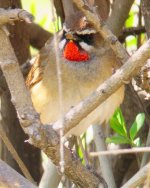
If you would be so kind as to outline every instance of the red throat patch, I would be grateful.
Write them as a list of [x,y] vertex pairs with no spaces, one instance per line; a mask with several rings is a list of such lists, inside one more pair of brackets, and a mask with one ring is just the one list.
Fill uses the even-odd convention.
[[69,41],[66,45],[64,49],[63,55],[65,56],[63,57],[70,61],[76,61],[78,62],[90,60],[88,59],[90,58],[88,53],[87,52],[83,50],[79,50],[79,48],[73,41]]

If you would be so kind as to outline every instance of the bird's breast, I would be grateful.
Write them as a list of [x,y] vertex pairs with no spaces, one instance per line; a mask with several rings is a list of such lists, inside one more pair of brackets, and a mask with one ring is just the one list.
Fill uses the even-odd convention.
[[[61,74],[58,74],[57,67],[55,63],[48,62],[43,75],[43,79],[31,89],[31,95],[34,106],[36,110],[40,113],[41,121],[44,123],[53,123],[62,116],[61,113],[65,114],[67,112],[74,106],[76,105],[86,97],[92,93],[97,87],[109,77],[113,74],[113,69],[115,64],[112,57],[106,58],[105,56],[98,59],[94,59],[87,63],[70,63],[61,57],[60,66]],[[88,126],[96,120],[97,121],[99,117],[101,122],[103,122],[110,118],[115,109],[119,106],[123,99],[123,89],[121,89],[117,92],[116,92],[112,99],[111,98],[106,102],[89,115],[86,122],[84,119],[81,123],[82,129],[78,130],[78,132],[84,132]],[[61,98],[62,100],[60,104]]]

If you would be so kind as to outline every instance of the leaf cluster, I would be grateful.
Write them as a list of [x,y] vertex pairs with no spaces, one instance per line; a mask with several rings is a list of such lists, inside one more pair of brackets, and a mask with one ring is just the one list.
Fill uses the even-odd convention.
[[116,134],[113,136],[106,139],[107,144],[108,143],[121,144],[128,144],[132,146],[133,147],[137,147],[141,146],[141,141],[140,137],[137,137],[139,132],[143,126],[144,124],[145,118],[145,114],[143,113],[139,113],[136,117],[129,130],[127,130],[126,122],[125,121],[122,113],[120,109],[117,109],[114,115],[110,120],[110,126]]

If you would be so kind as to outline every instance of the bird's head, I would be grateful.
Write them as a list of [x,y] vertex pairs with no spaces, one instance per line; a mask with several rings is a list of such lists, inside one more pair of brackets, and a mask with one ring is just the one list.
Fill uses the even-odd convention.
[[94,50],[96,50],[102,39],[99,35],[94,28],[91,23],[88,22],[85,16],[84,16],[80,13],[73,15],[68,19],[67,20],[63,26],[63,30],[61,39],[59,43],[59,47],[61,50],[64,58],[69,61],[74,62],[88,62],[93,54]]

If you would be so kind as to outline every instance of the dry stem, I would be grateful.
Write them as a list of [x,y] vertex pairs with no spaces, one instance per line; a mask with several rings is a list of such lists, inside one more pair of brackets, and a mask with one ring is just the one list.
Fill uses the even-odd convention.
[[31,23],[33,19],[33,16],[29,13],[26,11],[22,9],[6,9],[8,10],[1,8],[0,9],[0,25],[5,25],[3,24],[9,23],[13,24],[14,21],[18,20],[25,21],[27,23]]
[[149,154],[150,150],[150,147],[141,147],[139,148],[124,149],[120,149],[107,151],[92,152],[90,154],[91,157],[94,157],[106,155],[113,155],[126,154],[137,153],[141,153],[148,152]]
[[26,178],[32,182],[34,182],[34,181],[30,173],[21,159],[13,146],[7,136],[4,130],[3,129],[2,125],[0,123],[0,136],[5,144],[8,150],[9,150],[13,157],[15,159],[23,173]]
[[11,187],[16,188],[20,187],[21,188],[25,187],[28,188],[38,188],[26,179],[13,169],[1,160],[0,161],[0,187],[6,188]]
[[139,170],[128,182],[124,184],[121,188],[136,188],[145,182],[146,179],[148,175],[148,173],[150,169],[150,165],[148,162],[148,164]]

